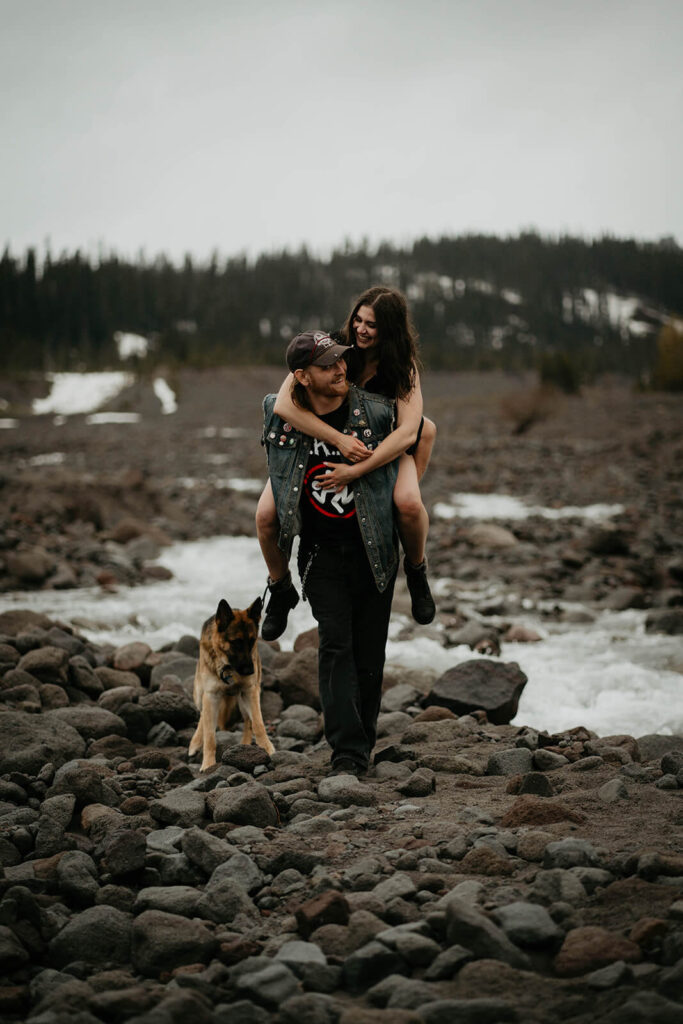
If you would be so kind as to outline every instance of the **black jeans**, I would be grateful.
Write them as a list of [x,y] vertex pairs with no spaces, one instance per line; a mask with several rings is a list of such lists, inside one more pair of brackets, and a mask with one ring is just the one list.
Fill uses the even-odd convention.
[[332,764],[343,757],[350,757],[361,767],[367,767],[376,738],[376,725],[381,701],[384,661],[395,576],[382,594],[377,589],[364,548],[359,544],[318,547],[306,572],[310,556],[301,550],[299,560],[300,575],[305,576],[305,593],[318,624],[319,636],[319,690],[324,719],[325,736],[332,749]]

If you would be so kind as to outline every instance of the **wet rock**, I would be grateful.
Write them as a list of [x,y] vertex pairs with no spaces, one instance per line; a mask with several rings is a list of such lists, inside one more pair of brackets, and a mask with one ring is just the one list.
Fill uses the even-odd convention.
[[637,944],[604,928],[596,926],[588,926],[571,930],[567,935],[560,950],[555,958],[554,969],[559,976],[568,977],[584,974],[617,961],[636,963],[641,959],[641,951]]
[[76,804],[79,809],[89,804],[105,804],[110,803],[109,796],[105,788],[102,771],[87,762],[77,761],[71,761],[57,769],[49,792],[49,796],[57,796],[61,794],[71,795],[75,800]]
[[420,1020],[426,1024],[450,1024],[456,1020],[461,1024],[500,1024],[518,1019],[514,1004],[498,998],[481,997],[470,999],[448,999],[436,1000],[420,1007]]
[[486,771],[487,775],[512,775],[528,773],[531,769],[533,760],[532,752],[522,747],[493,752],[489,757]]
[[513,533],[505,527],[490,523],[478,523],[461,531],[463,538],[471,545],[478,548],[487,548],[493,550],[500,550],[515,547],[519,542]]
[[285,666],[277,670],[278,689],[283,700],[285,707],[295,704],[303,704],[320,711],[320,702],[318,688],[318,651],[312,647],[303,649],[292,657]]
[[139,706],[148,716],[151,724],[166,722],[174,728],[179,729],[195,724],[198,719],[198,712],[192,700],[188,695],[166,691],[158,691],[151,693],[147,693],[140,697]]
[[397,788],[402,795],[409,797],[425,797],[430,795],[436,789],[436,780],[434,772],[428,768],[424,767],[419,767],[408,778],[398,783]]
[[386,712],[396,712],[405,711],[405,709],[416,703],[422,695],[419,690],[407,683],[399,683],[384,692],[381,704],[382,710]]
[[119,880],[139,872],[145,867],[146,847],[146,836],[141,830],[126,830],[114,836],[104,844],[103,852],[103,860],[105,869],[112,879]]
[[101,707],[80,704],[75,706],[53,710],[44,715],[44,719],[49,722],[58,721],[66,723],[78,732],[85,740],[98,739],[113,734],[126,735],[126,725],[121,718]]
[[136,898],[134,908],[136,915],[148,910],[157,910],[172,914],[191,918],[198,915],[198,904],[201,898],[201,892],[193,886],[181,885],[174,886],[160,886],[146,887],[140,890]]
[[321,800],[337,804],[343,807],[355,805],[360,806],[373,806],[376,802],[376,797],[371,787],[351,775],[339,775],[322,779],[318,785],[318,794]]
[[235,987],[240,995],[249,997],[261,1005],[273,1009],[290,999],[299,992],[299,986],[295,975],[284,963],[273,962],[252,972],[247,972],[236,978]]
[[27,652],[19,661],[17,665],[18,669],[28,673],[43,682],[61,685],[66,683],[68,678],[68,669],[69,655],[67,651],[60,647],[47,645]]
[[251,772],[258,765],[270,764],[271,758],[267,751],[263,750],[260,746],[254,745],[249,746],[241,744],[236,746],[226,748],[223,752],[221,758],[221,763],[230,765],[240,771]]
[[40,857],[47,857],[59,852],[64,848],[64,833],[69,825],[76,805],[76,797],[72,794],[67,794],[60,796],[54,796],[44,800],[40,809],[40,816],[35,841],[35,854]]
[[30,956],[26,949],[21,942],[10,928],[4,925],[0,925],[0,971],[5,972],[9,972],[14,971],[28,964],[30,960]]
[[371,941],[348,956],[343,965],[342,978],[344,986],[352,993],[358,993],[363,991],[380,979],[390,974],[400,972],[404,962],[397,953],[378,941]]
[[71,905],[80,908],[91,906],[95,902],[100,889],[96,864],[90,856],[82,851],[75,850],[66,852],[60,857],[56,871],[60,895]]
[[599,788],[598,793],[599,798],[605,803],[613,803],[623,800],[627,800],[629,797],[628,789],[623,780],[619,778],[614,778]]
[[555,923],[546,909],[538,904],[518,901],[493,910],[493,917],[511,941],[519,946],[537,948],[559,945],[565,934]]
[[434,987],[428,983],[404,977],[398,974],[390,974],[366,992],[366,1000],[373,1005],[383,1007],[409,1009],[416,1009],[426,1003],[433,1002],[436,994]]
[[81,961],[96,966],[111,963],[125,964],[130,961],[131,949],[132,921],[130,916],[109,906],[94,906],[76,914],[49,943],[51,961],[59,967],[65,966],[74,961]]
[[662,633],[670,635],[679,635],[683,634],[683,608],[672,608],[670,609],[659,609],[651,612],[647,615],[645,628],[648,633]]
[[304,938],[308,938],[314,931],[322,926],[330,924],[346,925],[349,919],[350,911],[349,905],[345,896],[336,890],[330,889],[316,896],[297,907],[295,913],[297,925],[299,932]]
[[96,671],[85,657],[77,655],[69,658],[68,669],[68,678],[71,685],[84,693],[93,700],[97,700],[104,690],[104,686]]
[[132,693],[137,693],[141,691],[141,682],[138,676],[134,673],[130,671],[125,671],[110,667],[111,666],[97,666],[94,671],[104,691],[116,690],[126,687],[130,688]]
[[259,783],[253,782],[235,788],[215,790],[208,797],[212,809],[214,822],[230,822],[237,825],[251,825],[261,828],[277,825],[279,817],[278,812],[266,788]]
[[164,678],[168,676],[175,676],[180,680],[189,696],[191,692],[196,668],[196,659],[177,652],[169,652],[161,656],[164,659],[152,668],[149,685],[152,691],[158,690]]
[[522,969],[528,968],[529,962],[527,958],[510,940],[502,929],[482,913],[464,901],[452,896],[446,904],[446,930],[448,942],[453,945],[458,944],[472,951],[475,956],[496,959]]
[[549,843],[544,850],[543,867],[547,869],[558,868],[567,869],[578,866],[595,867],[601,866],[599,855],[591,843],[584,839],[570,837],[559,841]]
[[540,871],[537,874],[532,887],[532,892],[535,899],[543,903],[550,904],[560,902],[578,905],[586,901],[586,891],[580,881],[572,871],[558,868]]
[[55,557],[39,545],[8,552],[5,557],[8,572],[22,584],[30,586],[35,586],[41,583],[48,577],[55,567]]
[[132,930],[132,965],[141,974],[153,977],[177,967],[198,962],[207,962],[214,955],[218,944],[216,938],[201,922],[177,915],[148,909],[135,918]]
[[113,660],[113,668],[125,672],[133,672],[137,675],[140,675],[148,657],[152,652],[150,647],[145,643],[135,641],[115,649]]
[[198,827],[194,826],[184,829],[178,829],[176,835],[176,841],[180,840],[182,851],[192,863],[197,865],[206,875],[211,875],[213,871],[230,858],[235,850],[230,844]]
[[264,883],[264,877],[262,872],[251,857],[244,852],[231,850],[230,855],[222,862],[217,864],[210,877],[208,887],[214,886],[226,879],[241,886],[246,893],[251,893],[261,888]]
[[51,712],[39,716],[29,715],[16,711],[5,711],[0,717],[0,773],[17,771],[36,776],[47,761],[59,766],[76,757],[80,757],[85,751],[85,743],[79,732],[66,722],[52,717],[58,712]]
[[164,825],[177,825],[184,829],[201,824],[206,814],[205,797],[202,793],[187,789],[174,789],[158,800],[153,801],[150,805],[150,813],[154,819]]
[[485,710],[488,720],[495,724],[506,724],[516,715],[520,696],[528,679],[516,663],[503,664],[483,658],[462,663],[448,670],[438,679],[423,701],[424,706],[436,704],[447,707],[458,715],[466,715],[475,710]]

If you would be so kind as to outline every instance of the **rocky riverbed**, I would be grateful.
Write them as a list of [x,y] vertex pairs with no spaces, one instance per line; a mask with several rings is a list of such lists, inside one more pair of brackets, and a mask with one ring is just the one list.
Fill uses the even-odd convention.
[[[161,652],[135,642],[120,648],[98,646],[45,616],[14,610],[0,615],[0,663],[4,701],[0,715],[0,1010],[3,1020],[55,1024],[202,1022],[361,1024],[377,1021],[434,1024],[438,1022],[680,1022],[683,1018],[683,736],[599,737],[580,727],[557,736],[507,724],[525,680],[516,666],[479,659],[441,676],[394,670],[386,682],[374,763],[367,778],[326,777],[329,761],[317,699],[315,634],[303,634],[290,653],[260,642],[264,665],[263,708],[277,753],[240,745],[240,724],[218,735],[219,765],[202,774],[185,752],[197,718],[190,696],[198,640],[187,635]],[[488,713],[468,701],[474,670]]]
[[[683,736],[596,736],[580,723],[559,735],[510,724],[523,682],[515,666],[486,658],[446,673],[395,667],[387,674],[375,763],[367,779],[327,777],[328,759],[317,702],[315,635],[300,636],[292,652],[261,644],[265,669],[263,707],[277,753],[241,747],[239,725],[219,735],[220,764],[204,775],[185,755],[197,716],[190,695],[198,640],[185,635],[158,651],[142,643],[108,646],[92,643],[70,623],[14,608],[0,619],[0,1018],[39,1024],[204,1021],[330,1024],[472,1022],[683,1022]],[[683,629],[683,539],[680,495],[683,461],[681,401],[670,396],[636,395],[621,382],[608,382],[570,399],[537,394],[528,380],[425,375],[426,410],[439,424],[439,441],[422,490],[430,512],[459,493],[510,494],[547,509],[603,503],[624,507],[607,522],[545,516],[480,523],[433,515],[428,557],[440,591],[438,621],[444,641],[495,654],[502,640],[535,641],[517,619],[523,607],[580,623],[606,609],[645,609],[649,629],[671,642]],[[253,535],[254,482],[265,475],[259,438],[260,396],[280,382],[277,368],[177,375],[178,413],[164,417],[144,380],[110,403],[110,412],[138,412],[139,422],[106,424],[23,415],[36,381],[16,383],[6,396],[18,426],[0,432],[2,589],[114,588],[165,576],[156,556],[167,542],[226,533]],[[666,670],[681,672],[683,658],[670,646]],[[532,410],[532,426],[515,435]]]
[[[531,380],[493,375],[424,374],[425,411],[437,422],[439,432],[432,462],[423,481],[423,497],[432,517],[429,551],[433,575],[466,581],[483,579],[530,599],[585,601],[617,608],[666,608],[683,604],[683,516],[680,497],[683,474],[683,412],[679,396],[634,393],[629,382],[604,382],[576,397],[539,393]],[[262,394],[277,389],[282,373],[275,367],[198,371],[185,370],[169,377],[178,399],[177,413],[164,415],[149,381],[140,380],[108,403],[103,412],[139,416],[138,422],[92,422],[84,415],[62,417],[26,415],[32,398],[46,385],[39,379],[3,383],[0,392],[17,427],[0,430],[0,591],[133,584],[168,575],[154,560],[167,542],[224,534],[253,536],[258,482],[266,479],[265,458],[260,442]],[[559,520],[536,515],[524,520],[486,524],[439,518],[433,510],[460,493],[510,494],[542,507],[620,505],[623,512],[600,525],[577,517]],[[532,425],[521,434],[514,433],[531,417]]]

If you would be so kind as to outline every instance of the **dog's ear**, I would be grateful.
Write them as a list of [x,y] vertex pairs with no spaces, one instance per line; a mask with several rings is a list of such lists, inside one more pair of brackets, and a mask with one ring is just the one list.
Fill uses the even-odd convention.
[[234,614],[231,608],[225,599],[220,599],[215,617],[217,626],[220,632],[225,632],[234,617]]
[[260,620],[262,609],[262,598],[258,597],[250,606],[247,611],[248,616],[256,625]]

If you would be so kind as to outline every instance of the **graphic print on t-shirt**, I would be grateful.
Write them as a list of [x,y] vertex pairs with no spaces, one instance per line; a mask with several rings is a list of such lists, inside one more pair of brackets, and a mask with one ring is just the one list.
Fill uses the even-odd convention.
[[312,446],[303,483],[305,500],[311,510],[333,519],[348,519],[356,515],[353,491],[347,484],[340,493],[323,489],[319,477],[328,470],[324,462],[343,462],[340,451],[318,440],[314,440]]

